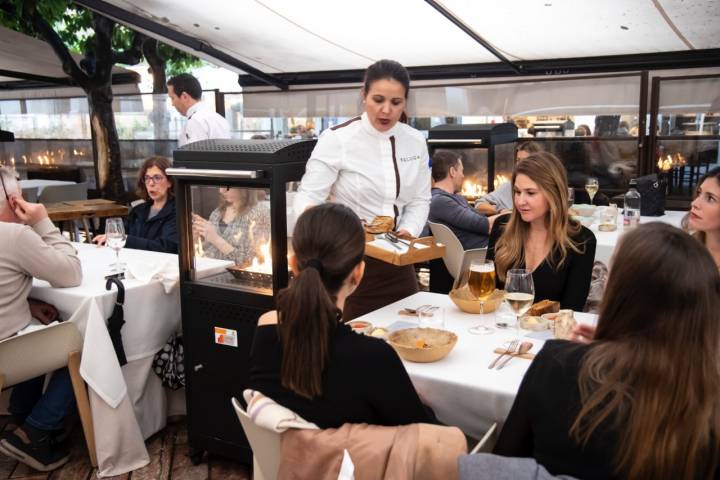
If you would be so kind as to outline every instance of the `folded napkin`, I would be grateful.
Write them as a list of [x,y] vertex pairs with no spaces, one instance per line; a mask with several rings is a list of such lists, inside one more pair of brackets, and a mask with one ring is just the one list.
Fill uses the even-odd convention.
[[158,280],[162,282],[165,292],[169,294],[178,283],[179,279],[179,269],[177,261],[167,260],[165,261],[133,262],[128,262],[126,274],[128,278],[136,279],[142,283],[148,283],[154,280]]
[[280,405],[270,398],[255,390],[247,389],[243,392],[243,396],[248,406],[247,413],[256,425],[277,432],[281,433],[291,428],[300,429],[318,429],[317,425],[307,421],[292,411]]

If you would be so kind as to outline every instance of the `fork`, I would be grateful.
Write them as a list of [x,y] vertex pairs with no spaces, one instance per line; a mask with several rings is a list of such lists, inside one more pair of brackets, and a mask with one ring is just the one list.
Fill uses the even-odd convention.
[[395,234],[391,232],[387,232],[386,234],[385,232],[385,238],[389,241],[394,244],[401,244],[405,245],[409,247],[410,246],[410,242],[406,241],[407,240],[402,239]]
[[414,308],[407,308],[407,306],[404,310],[405,312],[411,315],[416,315],[419,313],[429,313],[433,312],[439,308],[440,307],[429,305],[431,304],[426,304],[417,307],[413,309]]
[[519,340],[515,339],[508,345],[507,349],[491,362],[487,369],[493,369],[498,362],[503,356],[512,354],[516,351],[519,345]]

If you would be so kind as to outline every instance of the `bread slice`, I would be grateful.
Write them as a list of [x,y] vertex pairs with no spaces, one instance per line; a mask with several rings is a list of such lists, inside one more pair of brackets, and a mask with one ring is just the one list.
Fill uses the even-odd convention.
[[393,217],[387,216],[376,216],[371,223],[365,225],[365,231],[370,234],[380,234],[389,232],[393,230],[394,226],[394,221]]
[[545,299],[532,305],[528,312],[528,315],[535,316],[540,316],[547,313],[556,313],[560,311],[560,303],[556,301],[553,301]]

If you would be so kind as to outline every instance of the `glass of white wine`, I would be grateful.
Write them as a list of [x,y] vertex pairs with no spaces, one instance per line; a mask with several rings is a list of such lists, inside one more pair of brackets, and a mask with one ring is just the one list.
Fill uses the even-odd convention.
[[597,178],[589,177],[586,182],[585,188],[590,198],[590,203],[592,204],[594,197],[599,189],[599,184]]
[[505,284],[505,299],[517,317],[516,327],[519,328],[519,318],[529,310],[534,301],[535,295],[533,279],[531,271],[526,269],[511,269],[507,272]]
[[124,272],[124,266],[120,263],[119,254],[120,251],[125,245],[127,238],[124,227],[123,220],[120,218],[109,218],[106,223],[105,236],[106,234],[106,245],[115,251],[116,255],[116,262],[112,269],[113,273],[119,273]]
[[[473,260],[470,265],[468,281],[468,286],[472,295],[480,301],[480,314],[484,315],[484,302],[492,295],[495,290],[495,266],[493,260]],[[491,334],[495,329],[482,325],[477,325],[470,328],[469,332],[473,334]]]

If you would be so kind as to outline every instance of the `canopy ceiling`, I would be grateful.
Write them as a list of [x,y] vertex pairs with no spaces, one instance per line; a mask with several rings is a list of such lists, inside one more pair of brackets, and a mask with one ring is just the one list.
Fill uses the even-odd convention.
[[[716,0],[607,0],[600,2],[585,0],[506,0],[499,2],[467,0],[367,0],[360,2],[336,0],[310,0],[303,2],[284,0],[141,0],[76,0],[81,4],[94,9],[204,58],[240,73],[253,73],[252,69],[281,78],[288,73],[353,71],[363,69],[380,58],[394,58],[409,67],[451,66],[503,63],[488,47],[516,66],[546,60],[605,58],[609,56],[656,55],[664,53],[687,54],[703,52],[718,54],[720,46],[720,2]],[[717,54],[713,63],[720,64]]]

